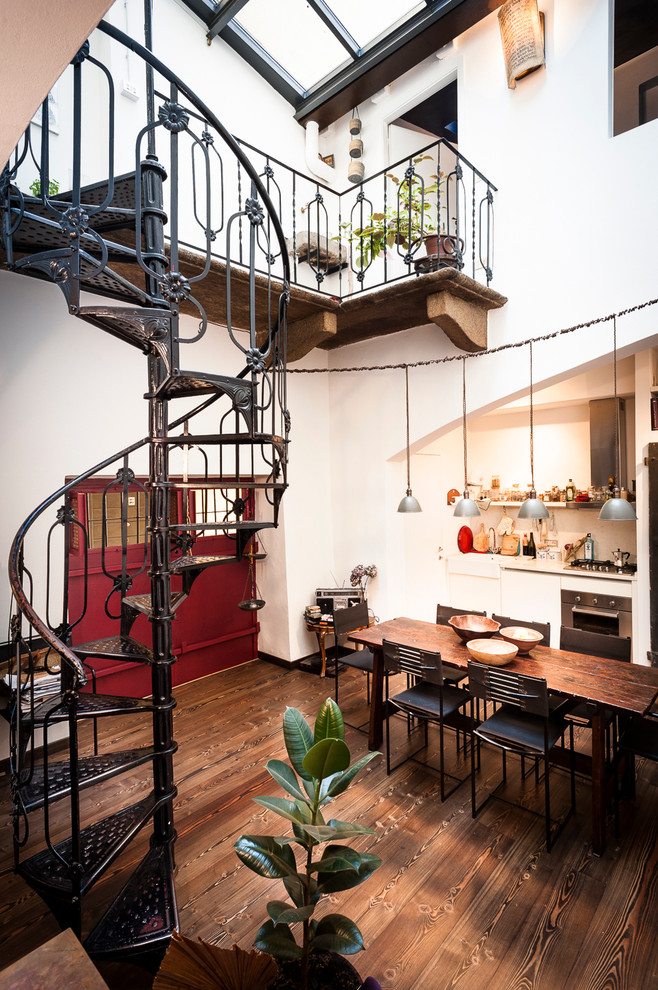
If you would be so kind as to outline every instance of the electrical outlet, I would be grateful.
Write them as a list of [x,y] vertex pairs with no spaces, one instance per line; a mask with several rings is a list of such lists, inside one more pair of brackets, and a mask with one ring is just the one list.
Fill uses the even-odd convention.
[[121,94],[131,101],[135,102],[139,100],[139,96],[137,86],[129,80],[124,79],[122,82],[122,87]]

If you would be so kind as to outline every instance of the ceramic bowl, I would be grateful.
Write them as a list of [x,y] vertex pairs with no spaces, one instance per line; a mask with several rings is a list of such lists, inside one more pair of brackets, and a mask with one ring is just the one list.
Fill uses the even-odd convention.
[[469,615],[452,616],[448,621],[449,624],[461,639],[465,642],[475,638],[482,639],[492,636],[499,631],[500,627],[499,623],[485,616]]
[[543,635],[536,630],[528,627],[502,627],[498,635],[504,640],[509,643],[517,646],[519,654],[527,654],[544,639]]
[[466,643],[467,648],[473,659],[481,663],[489,665],[502,666],[506,665],[516,656],[518,651],[516,646],[499,639],[472,639]]

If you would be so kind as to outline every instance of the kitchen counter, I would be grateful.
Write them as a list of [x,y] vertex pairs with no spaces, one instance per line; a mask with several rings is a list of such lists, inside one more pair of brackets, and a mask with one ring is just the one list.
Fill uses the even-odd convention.
[[448,568],[451,573],[493,577],[502,569],[527,571],[533,573],[546,573],[572,576],[598,580],[603,579],[614,581],[636,581],[636,575],[613,572],[603,572],[582,570],[562,561],[539,560],[535,558],[486,553],[472,553],[465,554],[459,553],[447,556]]

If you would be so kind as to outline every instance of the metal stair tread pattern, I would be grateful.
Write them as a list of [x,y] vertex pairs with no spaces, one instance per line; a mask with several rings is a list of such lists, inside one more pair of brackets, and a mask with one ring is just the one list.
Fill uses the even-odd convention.
[[[133,712],[154,711],[156,707],[153,702],[147,699],[85,693],[78,695],[76,714],[78,718],[93,717],[104,715],[110,715],[129,714]],[[68,709],[60,694],[45,700],[42,704],[35,706],[33,720],[34,724],[40,724],[48,718],[52,721],[61,721],[69,717]],[[24,714],[23,721],[30,721],[29,716]]]
[[[156,800],[152,791],[146,798],[105,818],[82,830],[80,834],[80,861],[82,872],[80,879],[81,894],[85,893],[104,870],[149,819],[154,811],[165,799]],[[72,893],[73,887],[69,866],[71,859],[72,842],[70,838],[54,845],[55,854],[46,848],[21,864],[20,873],[35,890],[43,890],[51,895],[56,891],[63,895]]]
[[75,653],[82,658],[91,657],[107,657],[117,660],[150,664],[153,660],[153,651],[144,644],[128,636],[111,636],[72,647]]
[[[135,768],[153,758],[155,751],[153,747],[142,747],[123,751],[105,753],[101,756],[81,757],[78,762],[78,781],[81,789],[111,778],[126,770]],[[34,767],[31,777],[26,770],[22,774],[20,786],[21,799],[26,810],[31,811],[42,806],[44,802],[44,766]],[[54,801],[69,796],[71,783],[70,765],[67,761],[49,762],[48,773],[49,799]]]
[[[148,617],[152,617],[152,601],[150,593],[124,597],[121,604]],[[171,594],[171,611],[172,615],[187,597],[186,592],[176,592]]]
[[89,955],[98,959],[118,958],[123,959],[153,946],[154,941],[162,941],[164,948],[172,932],[178,925],[178,916],[171,864],[171,853],[168,844],[153,845],[104,916],[85,941],[84,946]]

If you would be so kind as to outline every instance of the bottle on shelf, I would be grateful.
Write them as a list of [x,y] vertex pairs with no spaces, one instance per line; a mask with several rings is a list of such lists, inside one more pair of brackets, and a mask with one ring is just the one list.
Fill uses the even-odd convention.
[[522,533],[522,555],[527,556],[528,554],[528,538],[526,533]]
[[531,531],[528,538],[526,550],[528,556],[534,558],[536,557],[536,547],[533,532]]
[[574,483],[572,479],[570,478],[565,488],[565,494],[567,502],[575,500],[575,496],[576,488]]

